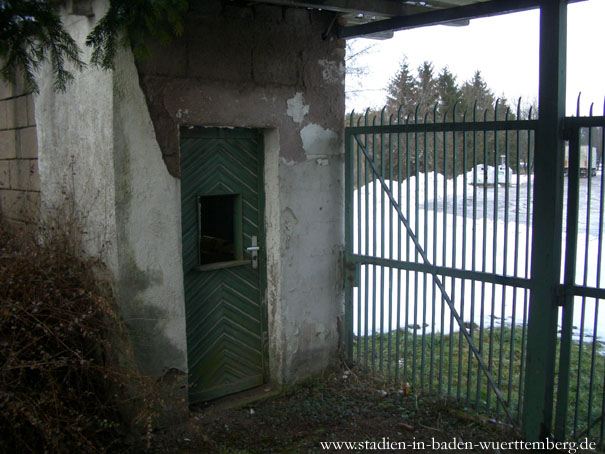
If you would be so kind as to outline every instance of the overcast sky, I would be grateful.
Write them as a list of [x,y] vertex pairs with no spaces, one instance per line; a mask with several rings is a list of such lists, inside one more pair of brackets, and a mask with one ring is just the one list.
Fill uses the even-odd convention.
[[[368,67],[368,73],[357,81],[348,77],[347,84],[348,97],[347,110],[363,110],[368,107],[382,107],[385,102],[386,88],[390,79],[398,69],[403,55],[407,56],[410,68],[415,71],[424,60],[433,61],[437,73],[445,66],[449,67],[459,83],[471,78],[476,69],[481,71],[487,84],[498,96],[503,94],[510,100],[522,97],[525,103],[537,98],[538,82],[539,10],[472,20],[469,26],[459,27],[435,26],[397,32],[392,39],[381,41],[362,39],[353,41],[354,48],[375,44],[359,63]],[[605,0],[588,0],[568,5],[567,105],[568,114],[575,113],[577,93],[582,90],[582,114],[587,115],[590,102],[595,102],[595,115],[603,115],[603,103],[605,95]]]

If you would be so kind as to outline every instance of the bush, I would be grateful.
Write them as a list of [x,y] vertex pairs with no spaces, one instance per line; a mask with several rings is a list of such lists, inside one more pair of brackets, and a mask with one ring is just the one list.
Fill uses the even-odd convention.
[[114,307],[109,289],[96,280],[92,261],[83,259],[72,236],[58,229],[42,241],[27,240],[25,234],[11,234],[0,222],[0,451],[20,453],[101,452],[115,451],[129,429],[125,414],[133,411],[146,423],[150,417],[149,408],[141,405],[150,399],[133,398],[131,393],[134,388],[145,397],[150,390],[150,383],[136,372],[130,355],[123,325]]

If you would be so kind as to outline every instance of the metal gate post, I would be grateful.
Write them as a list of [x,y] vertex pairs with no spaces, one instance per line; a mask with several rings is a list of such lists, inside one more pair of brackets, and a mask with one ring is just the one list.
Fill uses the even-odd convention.
[[528,441],[543,439],[551,434],[555,356],[558,312],[556,290],[560,281],[561,259],[563,180],[563,142],[561,129],[565,113],[567,1],[563,0],[542,0],[540,8],[540,43],[539,116],[536,134],[533,216],[531,287],[528,328],[526,380],[523,413],[523,432]]
[[[569,139],[568,191],[567,198],[566,243],[564,273],[564,289],[574,285],[576,272],[578,223],[580,164],[579,150],[580,146],[580,128],[574,128]],[[554,433],[556,439],[563,441],[565,436],[569,395],[571,352],[573,322],[574,296],[572,292],[564,291],[560,297],[563,304],[563,311],[559,363],[557,399]]]

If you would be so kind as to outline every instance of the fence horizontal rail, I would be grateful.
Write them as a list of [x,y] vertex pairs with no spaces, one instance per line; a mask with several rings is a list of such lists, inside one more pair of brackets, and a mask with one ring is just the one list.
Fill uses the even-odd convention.
[[[498,274],[454,268],[422,263],[383,258],[372,256],[353,254],[348,256],[348,263],[355,265],[374,265],[403,270],[408,271],[420,272],[429,274],[483,282],[521,288],[530,289],[531,280],[512,276],[505,276]],[[602,290],[604,295],[605,290]]]
[[563,285],[559,296],[578,296],[591,298],[595,298],[600,300],[605,298],[605,288],[600,288],[592,287],[577,285]]
[[571,128],[578,128],[601,127],[605,127],[605,116],[589,116],[591,117],[584,116],[578,117],[569,117],[565,118],[564,123],[564,129]]
[[500,121],[468,122],[428,123],[383,124],[379,125],[351,126],[346,129],[345,133],[347,136],[367,134],[387,134],[410,133],[437,132],[471,132],[500,131],[535,130],[539,120],[502,120]]

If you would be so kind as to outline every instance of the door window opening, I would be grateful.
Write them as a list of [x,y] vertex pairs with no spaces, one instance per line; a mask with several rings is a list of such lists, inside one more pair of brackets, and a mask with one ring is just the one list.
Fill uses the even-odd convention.
[[203,265],[240,260],[242,259],[241,234],[241,199],[238,194],[198,196],[199,242],[199,264]]

